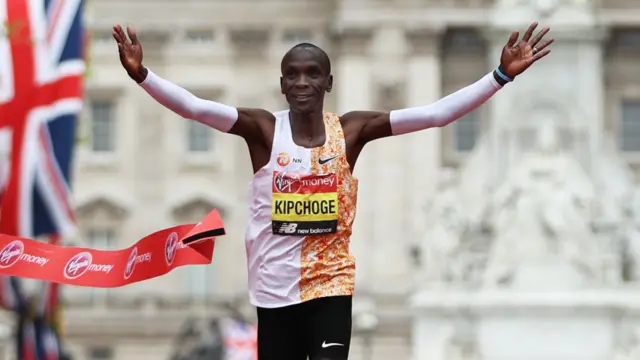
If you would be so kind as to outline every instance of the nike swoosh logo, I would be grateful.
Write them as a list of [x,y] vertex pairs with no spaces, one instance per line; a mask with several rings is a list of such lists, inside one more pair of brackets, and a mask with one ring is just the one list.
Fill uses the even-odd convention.
[[344,344],[336,343],[329,343],[323,342],[322,344],[322,348],[325,348],[335,346],[344,346]]
[[319,159],[318,161],[320,165],[323,165],[333,160],[339,156],[340,155],[337,155],[332,157],[324,159]]

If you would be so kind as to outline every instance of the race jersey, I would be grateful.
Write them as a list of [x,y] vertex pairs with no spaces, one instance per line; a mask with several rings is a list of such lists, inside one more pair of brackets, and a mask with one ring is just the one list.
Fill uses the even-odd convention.
[[246,241],[250,298],[252,305],[268,308],[282,307],[326,296],[352,295],[354,290],[355,263],[349,248],[352,225],[355,218],[358,182],[352,175],[347,161],[344,136],[338,115],[328,113],[324,114],[326,141],[323,146],[311,149],[298,146],[293,141],[288,110],[275,113],[275,128],[270,161],[254,175],[249,188],[250,207]]

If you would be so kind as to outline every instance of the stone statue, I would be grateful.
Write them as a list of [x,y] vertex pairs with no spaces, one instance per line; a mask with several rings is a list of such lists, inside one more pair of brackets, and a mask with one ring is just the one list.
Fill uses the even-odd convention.
[[618,348],[612,360],[635,360],[640,359],[640,328],[634,327],[636,328],[630,329],[626,332],[623,332],[623,339],[620,339]]
[[488,213],[494,232],[494,244],[490,254],[484,281],[488,286],[512,282],[524,262],[553,257],[561,258],[585,271],[590,278],[597,267],[597,248],[591,232],[590,211],[591,201],[594,195],[592,184],[576,159],[561,151],[558,136],[558,130],[554,122],[547,122],[538,129],[536,147],[533,152],[526,154],[508,176],[504,184],[497,189]]
[[477,345],[477,334],[471,322],[467,319],[463,320],[459,320],[454,326],[454,328],[448,343],[445,360],[481,360]]
[[624,256],[623,260],[627,266],[625,275],[626,280],[639,281],[640,279],[640,190],[635,190],[628,198],[627,216],[628,220],[624,230],[622,252]]
[[456,175],[452,169],[445,169],[440,175],[437,195],[428,206],[427,213],[427,225],[428,231],[423,246],[424,264],[425,262],[424,277],[430,285],[440,284],[453,281],[456,276],[455,265],[452,258],[459,246],[461,236],[466,226],[466,220],[463,202],[458,191]]

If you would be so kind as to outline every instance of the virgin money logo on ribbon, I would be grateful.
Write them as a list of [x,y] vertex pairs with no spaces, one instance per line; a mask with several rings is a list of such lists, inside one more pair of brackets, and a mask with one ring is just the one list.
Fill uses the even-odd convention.
[[89,269],[92,264],[92,255],[88,252],[83,252],[76,255],[69,260],[65,267],[64,272],[64,276],[69,279],[76,279],[85,274]]
[[179,241],[178,240],[178,236],[176,232],[172,232],[168,237],[166,241],[165,248],[165,259],[168,266],[171,266],[176,256]]
[[24,246],[23,241],[15,240],[5,246],[0,252],[0,268],[7,268],[17,263],[20,259],[24,252]]
[[103,272],[108,274],[112,269],[114,265],[100,264],[92,264],[93,258],[90,252],[82,252],[77,254],[70,259],[66,265],[64,269],[64,276],[68,279],[72,280],[80,277],[89,271],[94,272]]
[[14,265],[18,262],[21,261],[41,266],[41,267],[48,263],[50,259],[41,256],[37,256],[25,253],[25,249],[23,241],[18,240],[14,240],[5,246],[0,252],[0,269],[8,268]]
[[138,253],[137,247],[134,247],[130,255],[125,268],[124,275],[125,279],[128,279],[133,273],[134,267],[135,269],[137,253]]
[[136,264],[146,262],[151,262],[151,252],[144,253],[138,256],[138,248],[135,246],[130,254],[124,273],[124,278],[127,279],[133,274]]

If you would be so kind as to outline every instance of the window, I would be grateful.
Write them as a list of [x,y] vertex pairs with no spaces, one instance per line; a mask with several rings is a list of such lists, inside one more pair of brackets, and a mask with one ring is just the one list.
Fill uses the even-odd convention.
[[186,32],[186,38],[188,42],[193,43],[209,43],[214,41],[214,34],[212,30],[190,30]]
[[214,269],[212,265],[194,265],[196,266],[184,267],[184,275],[185,279],[183,282],[186,288],[185,291],[190,298],[196,300],[202,300],[214,295],[215,284]]
[[115,235],[113,230],[109,229],[93,229],[88,232],[88,239],[91,245],[91,247],[100,250],[110,250],[114,249],[116,245],[115,240]]
[[311,31],[304,29],[290,29],[284,31],[282,37],[282,42],[290,44],[294,44],[306,42],[312,42],[313,36]]
[[480,35],[476,29],[466,28],[452,28],[442,38],[442,43],[446,51],[462,52],[477,51],[481,51],[484,45],[484,43]]
[[621,104],[621,123],[619,136],[621,149],[624,151],[633,152],[640,152],[640,100],[623,100]]
[[479,114],[476,110],[453,122],[454,138],[455,150],[459,152],[469,152],[474,148],[477,138],[479,130]]
[[114,107],[112,102],[100,100],[102,101],[91,101],[91,140],[92,150],[95,152],[112,152],[114,149],[114,133],[115,129],[114,122]]
[[188,128],[187,135],[187,147],[189,152],[207,152],[212,150],[212,130],[207,126],[198,122],[194,121],[188,121],[187,124]]
[[113,349],[110,347],[104,346],[100,346],[98,347],[94,347],[89,349],[88,353],[88,359],[91,360],[110,360],[114,359],[113,353]]

